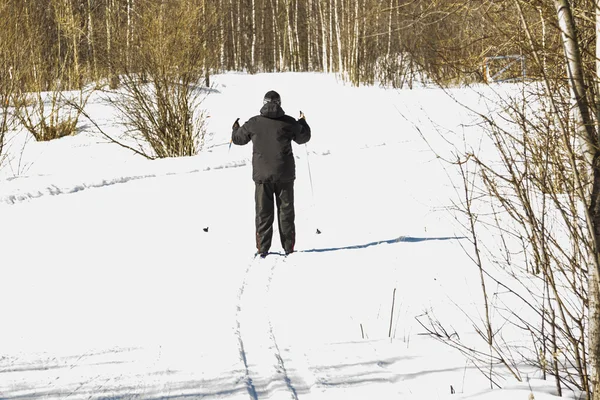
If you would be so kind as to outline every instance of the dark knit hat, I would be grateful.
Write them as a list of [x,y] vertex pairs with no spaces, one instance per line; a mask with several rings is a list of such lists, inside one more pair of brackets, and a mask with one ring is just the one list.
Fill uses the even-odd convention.
[[281,98],[279,94],[275,91],[271,90],[266,93],[263,100],[263,104],[265,104],[271,102],[281,105]]

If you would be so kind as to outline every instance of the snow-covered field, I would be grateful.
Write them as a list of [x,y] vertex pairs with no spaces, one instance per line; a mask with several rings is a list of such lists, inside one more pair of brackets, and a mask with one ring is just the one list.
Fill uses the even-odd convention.
[[[353,88],[337,81],[331,74],[228,74],[213,77],[215,90],[202,103],[209,117],[205,148],[197,157],[149,161],[107,141],[83,118],[78,135],[47,143],[34,143],[24,132],[10,137],[8,158],[0,171],[0,399],[486,399],[553,399],[553,386],[532,369],[527,382],[518,383],[507,375],[502,390],[492,390],[484,376],[460,354],[427,336],[415,317],[431,311],[444,317],[463,338],[477,335],[462,310],[477,310],[482,300],[478,273],[462,246],[470,245],[448,208],[457,197],[451,174],[429,149],[416,127],[437,147],[480,135],[472,115],[439,89],[397,91],[369,87]],[[254,259],[254,185],[251,179],[251,145],[227,149],[233,120],[244,121],[259,112],[264,92],[273,89],[281,94],[285,111],[295,117],[302,109],[314,134],[307,146],[294,146],[297,168],[296,192],[297,252],[286,258],[276,255]],[[95,93],[86,109],[105,130],[117,135],[122,130],[115,112]],[[474,89],[455,89],[451,94],[474,108],[482,105]],[[272,251],[281,251],[275,232]]]

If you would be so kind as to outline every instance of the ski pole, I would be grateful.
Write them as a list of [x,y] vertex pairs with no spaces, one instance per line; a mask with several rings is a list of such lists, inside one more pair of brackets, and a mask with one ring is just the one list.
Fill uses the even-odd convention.
[[312,177],[311,169],[309,159],[309,153],[307,144],[305,144],[306,156],[308,169],[310,186],[311,186],[311,192],[313,203],[314,206],[315,204],[314,191]]
[[[309,159],[309,153],[307,144],[305,143],[306,156],[308,169],[309,175],[309,180],[311,188],[311,196],[312,194],[313,205],[315,204],[314,195],[314,190],[313,185],[312,176]],[[301,110],[299,118],[301,119],[305,119],[305,115]]]
[[[311,194],[312,198],[313,208],[314,210],[316,208],[316,204],[314,192],[314,187],[312,178],[312,174],[310,165],[309,156],[308,146],[305,142],[306,157],[309,176],[309,180],[311,189]],[[304,120],[305,117],[302,111],[300,111],[300,118]],[[316,234],[321,234],[321,232],[317,227],[316,232]]]
[[[305,144],[306,154],[307,164],[309,176],[309,180],[311,188],[311,193],[313,206],[313,210],[316,209],[316,203],[315,199],[313,182],[312,177],[311,169],[309,159],[309,153],[307,144]],[[318,227],[317,229],[316,227],[316,234],[321,234],[321,232]]]

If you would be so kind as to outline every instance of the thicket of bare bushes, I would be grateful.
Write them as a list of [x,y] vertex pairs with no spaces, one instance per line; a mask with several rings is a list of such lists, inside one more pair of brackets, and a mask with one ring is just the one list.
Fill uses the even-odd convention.
[[[553,377],[558,395],[566,389],[581,393],[583,398],[599,399],[600,324],[598,275],[600,270],[600,163],[598,75],[596,16],[599,7],[595,2],[558,0],[552,2],[537,1],[513,1],[510,9],[519,22],[520,29],[510,43],[519,47],[535,74],[529,74],[535,81],[523,84],[521,95],[499,99],[501,109],[479,113],[483,132],[496,151],[480,154],[474,145],[457,144],[447,161],[457,168],[462,178],[457,184],[463,193],[457,207],[463,214],[464,228],[472,239],[470,253],[481,279],[482,296],[481,320],[471,320],[482,340],[478,343],[459,339],[444,323],[433,316],[421,322],[432,335],[462,351],[472,359],[489,378],[492,384],[498,384],[500,366],[522,381],[524,363],[541,369],[544,377]],[[507,342],[504,333],[509,330],[519,332],[529,339],[529,343]]]
[[[77,26],[78,21],[68,1],[52,0],[46,8],[34,7],[28,1],[4,3],[6,15],[4,30],[10,40],[6,45],[12,51],[3,59],[10,71],[11,91],[10,97],[16,119],[37,141],[46,141],[74,134],[80,113],[69,104],[74,100],[83,108],[89,94],[84,92],[83,80],[80,71],[78,48],[81,33]],[[66,91],[78,91],[65,95]]]
[[139,153],[151,158],[192,155],[200,149],[203,133],[203,118],[199,106],[200,84],[206,77],[206,41],[208,16],[201,3],[187,0],[153,1],[91,1],[53,0],[49,2],[33,0],[9,0],[3,2],[5,42],[2,61],[10,75],[6,81],[13,89],[9,95],[16,119],[38,141],[50,140],[74,134],[92,90],[105,87],[118,90],[122,100],[114,101],[125,117],[125,124],[134,138],[142,142]]
[[[6,135],[12,124],[14,116],[10,102],[14,87],[14,80],[10,78],[12,74],[10,58],[14,50],[13,46],[14,38],[7,35],[0,35],[0,165],[2,165],[4,151],[5,139]],[[0,4],[0,31],[4,31],[8,24],[8,8]]]
[[[204,43],[201,28],[203,20],[202,10],[192,6],[186,1],[174,0],[166,4],[158,4],[151,6],[141,22],[135,54],[137,68],[130,67],[132,60],[125,60],[125,65],[118,69],[126,72],[121,74],[122,87],[113,103],[120,112],[130,134],[138,143],[139,152],[149,158],[158,158],[195,155],[202,147],[204,135],[204,115],[200,109],[202,90],[199,85],[204,77],[202,68]],[[177,26],[171,23],[173,18],[178,21]]]
[[[594,267],[592,261],[593,249],[582,208],[585,203],[575,188],[577,178],[587,182],[583,159],[573,152],[578,147],[573,132],[567,137],[559,137],[557,125],[559,118],[572,124],[568,107],[559,109],[558,117],[547,102],[539,102],[545,95],[539,83],[533,83],[518,97],[500,100],[501,111],[496,110],[480,115],[487,141],[492,143],[497,152],[480,154],[473,145],[457,144],[447,161],[459,169],[461,180],[454,183],[461,188],[461,197],[456,205],[471,243],[469,251],[481,281],[481,319],[471,321],[480,337],[480,342],[460,340],[447,325],[432,315],[421,323],[431,334],[461,351],[473,361],[495,386],[501,386],[503,372],[507,371],[521,382],[525,380],[524,366],[537,367],[544,378],[553,377],[558,395],[566,389],[591,395],[588,331],[588,274]],[[555,88],[557,97],[568,101],[569,93],[560,88]],[[507,337],[523,336],[523,341],[508,341]],[[577,172],[568,159],[573,155]]]

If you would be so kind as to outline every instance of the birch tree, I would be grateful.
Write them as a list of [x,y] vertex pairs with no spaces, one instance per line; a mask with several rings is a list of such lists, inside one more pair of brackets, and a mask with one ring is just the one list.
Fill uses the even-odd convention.
[[256,24],[256,0],[252,0],[251,3],[251,58],[250,56],[252,70],[254,70],[256,66],[256,43],[257,39]]
[[117,87],[119,82],[119,79],[115,70],[116,56],[114,50],[115,22],[114,24],[116,10],[115,1],[113,0],[105,0],[105,18],[106,40],[106,56],[108,72],[108,78],[110,87],[113,89]]
[[[81,22],[73,7],[71,0],[53,0],[52,5],[59,34],[65,37],[67,45],[65,45],[68,49],[67,53],[69,54],[66,65],[67,69],[72,70],[72,74],[68,74],[69,86],[74,86],[80,88],[82,84],[82,75],[80,67],[80,50],[79,45],[81,37]],[[57,39],[59,46],[59,53],[61,52],[60,47],[62,37],[60,35]],[[60,60],[64,56],[61,54],[56,58]]]
[[344,15],[343,14],[342,10],[339,10],[338,1],[340,2],[343,0],[334,0],[333,9],[333,13],[335,17],[335,21],[332,25],[332,29],[335,25],[335,33],[336,37],[338,61],[337,68],[338,72],[343,73],[345,72],[344,69],[342,53],[342,46],[341,27],[343,23],[340,18],[340,15]]
[[[576,131],[581,144],[580,149],[589,167],[592,181],[590,186],[578,179],[577,188],[581,193],[583,199],[587,199],[587,208],[586,219],[590,233],[592,246],[592,267],[588,272],[589,320],[589,346],[591,373],[591,386],[594,400],[600,399],[600,294],[599,286],[600,264],[599,246],[600,240],[600,159],[599,146],[596,129],[593,121],[590,103],[586,89],[586,84],[580,46],[570,3],[568,0],[554,0],[564,50],[565,62],[569,86],[574,104],[574,115],[576,123]],[[574,156],[571,162],[575,163]]]
[[98,68],[96,40],[95,25],[95,21],[94,10],[92,6],[92,0],[87,0],[87,38],[89,53],[87,58],[88,63],[92,65],[88,68],[92,75],[92,79],[97,82],[99,78]]
[[330,67],[328,51],[327,33],[328,31],[326,23],[327,19],[325,13],[323,9],[323,2],[318,0],[319,17],[321,32],[321,54],[322,64],[321,62],[323,72],[330,72]]

